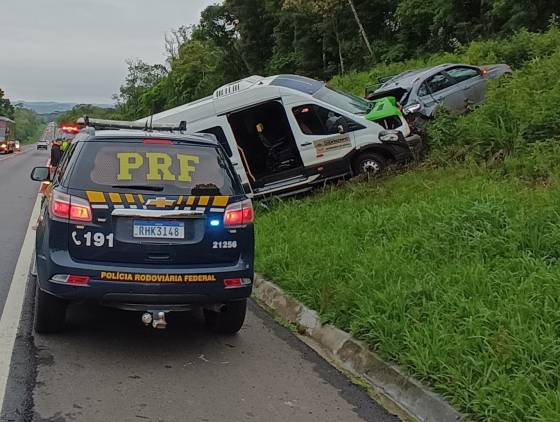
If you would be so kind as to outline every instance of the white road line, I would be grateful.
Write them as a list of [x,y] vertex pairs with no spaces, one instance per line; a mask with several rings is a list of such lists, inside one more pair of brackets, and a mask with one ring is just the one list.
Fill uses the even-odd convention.
[[40,210],[41,198],[39,194],[34,207],[20,253],[13,275],[9,291],[0,320],[0,404],[3,404],[6,390],[14,344],[19,325],[33,252],[35,240],[35,232],[32,227],[38,219]]

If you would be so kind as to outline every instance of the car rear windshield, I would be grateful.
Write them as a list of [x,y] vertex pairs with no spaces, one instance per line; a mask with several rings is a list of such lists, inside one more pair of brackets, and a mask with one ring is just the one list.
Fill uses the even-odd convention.
[[152,140],[126,141],[90,141],[85,143],[68,182],[69,187],[75,189],[104,191],[151,192],[173,195],[234,195],[240,192],[237,180],[232,173],[231,167],[221,151],[215,147],[181,142],[157,141]]

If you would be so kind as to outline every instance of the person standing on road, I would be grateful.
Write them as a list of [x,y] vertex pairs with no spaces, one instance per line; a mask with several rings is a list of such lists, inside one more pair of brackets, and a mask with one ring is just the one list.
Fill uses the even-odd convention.
[[61,145],[61,141],[60,139],[56,139],[53,143],[51,147],[50,166],[50,176],[52,180],[52,178],[60,162],[62,155]]

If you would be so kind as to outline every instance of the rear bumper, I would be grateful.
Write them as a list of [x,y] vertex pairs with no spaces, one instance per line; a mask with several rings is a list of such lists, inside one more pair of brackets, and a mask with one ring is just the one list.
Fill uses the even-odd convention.
[[[189,268],[167,267],[118,266],[105,263],[83,263],[74,261],[66,251],[54,251],[48,256],[37,255],[37,279],[41,290],[60,298],[71,301],[93,300],[105,305],[124,309],[149,308],[189,309],[189,305],[217,304],[249,297],[252,291],[252,281],[254,276],[252,264],[241,260],[234,265],[225,267]],[[70,285],[53,280],[56,275],[72,275],[89,276],[90,280],[87,286]],[[224,288],[224,280],[233,278],[250,279],[251,283],[245,287],[230,289]],[[153,282],[146,282],[142,280],[149,280]]]

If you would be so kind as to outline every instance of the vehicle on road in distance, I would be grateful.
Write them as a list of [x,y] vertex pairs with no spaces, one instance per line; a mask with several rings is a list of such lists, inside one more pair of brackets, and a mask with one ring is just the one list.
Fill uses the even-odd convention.
[[[37,292],[36,297],[35,328],[40,334],[63,330],[67,303],[93,300],[104,306],[143,312],[142,322],[155,328],[166,328],[166,313],[202,308],[208,327],[216,332],[232,334],[241,328],[245,317],[247,302],[252,290],[254,250],[253,208],[229,159],[212,135],[186,135],[176,132],[129,130],[106,130],[106,126],[91,122],[98,128],[86,127],[74,139],[64,156],[47,190],[36,233]],[[44,181],[49,179],[48,167],[36,167],[32,173],[32,180]]]
[[463,64],[445,64],[429,68],[408,71],[392,77],[383,78],[383,82],[375,91],[367,93],[366,98],[370,100],[375,100],[392,95],[402,107],[403,112],[408,118],[410,124],[415,127],[433,117],[438,107],[443,107],[454,113],[464,113],[481,104],[485,100],[486,80],[495,78],[512,73],[511,66],[503,64],[483,66],[475,66]]
[[37,150],[44,149],[44,150],[48,150],[48,143],[46,139],[42,139],[38,141],[36,145]]
[[15,122],[9,118],[0,116],[0,153],[5,154],[13,153],[15,150],[15,145],[13,139],[15,135]]
[[[302,192],[329,180],[364,173],[379,173],[391,162],[403,163],[415,157],[416,151],[421,148],[421,137],[412,134],[403,115],[386,114],[378,121],[371,121],[373,102],[330,88],[323,82],[296,75],[279,75],[270,77],[253,76],[217,89],[212,96],[139,120],[143,124],[177,124],[181,121],[187,121],[189,133],[209,133],[215,135],[232,161],[248,195],[256,197],[273,195],[278,196]],[[382,126],[388,124],[384,118],[391,118],[390,129]]]
[[14,149],[16,152],[20,152],[21,150],[21,146],[19,141],[15,140],[14,143]]

